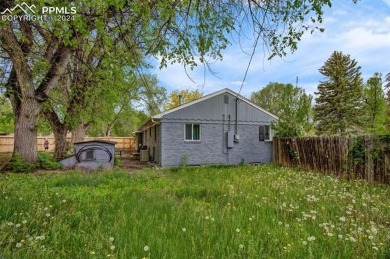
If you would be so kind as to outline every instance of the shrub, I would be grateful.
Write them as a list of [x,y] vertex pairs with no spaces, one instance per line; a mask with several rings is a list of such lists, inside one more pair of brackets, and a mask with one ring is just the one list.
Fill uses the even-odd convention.
[[38,165],[29,163],[23,160],[19,153],[14,153],[10,162],[9,163],[5,168],[5,170],[13,172],[22,173],[32,173],[36,168],[37,166]]
[[61,166],[59,162],[57,162],[51,153],[41,152],[38,154],[37,167],[37,168],[47,170],[55,170],[60,168]]

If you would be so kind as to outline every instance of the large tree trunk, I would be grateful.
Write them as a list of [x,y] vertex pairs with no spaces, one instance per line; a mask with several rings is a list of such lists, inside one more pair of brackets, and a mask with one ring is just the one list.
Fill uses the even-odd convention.
[[67,152],[67,134],[68,128],[66,124],[61,122],[59,118],[53,109],[51,107],[51,110],[43,110],[43,112],[45,116],[49,122],[55,138],[55,142],[54,157],[59,160],[65,157]]
[[24,98],[23,102],[20,103],[19,111],[15,117],[15,127],[14,144],[15,142],[14,150],[14,154],[17,153],[28,163],[34,163],[37,158],[37,120],[41,105],[36,99],[32,98]]
[[89,127],[89,124],[79,124],[76,128],[72,130],[72,138],[71,136],[72,143],[81,142],[85,140],[85,138],[86,132]]
[[58,127],[55,129],[52,128],[54,133],[55,141],[54,157],[58,160],[62,159],[66,156],[67,152],[67,128],[65,125],[61,125],[61,127]]

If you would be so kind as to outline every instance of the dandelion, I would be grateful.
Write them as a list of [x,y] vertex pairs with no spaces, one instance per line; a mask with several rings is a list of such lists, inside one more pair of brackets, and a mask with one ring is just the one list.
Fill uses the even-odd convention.
[[240,229],[238,228],[236,228],[236,232],[239,233],[240,231]]
[[50,217],[51,215],[52,214],[48,213],[47,212],[46,217]]
[[244,247],[243,243],[242,245],[241,243],[239,246],[240,249],[243,249]]
[[112,244],[110,247],[110,250],[114,250],[115,248],[114,244],[113,246]]
[[351,236],[349,239],[351,242],[356,242],[356,239],[355,238]]
[[313,241],[317,239],[313,236],[311,236],[306,239],[309,241]]
[[339,233],[338,238],[342,239],[343,237],[344,236],[340,234]]
[[278,223],[278,225],[282,225],[283,224],[280,220]]
[[114,237],[110,237],[109,240],[111,242],[115,241],[114,240]]
[[368,236],[368,239],[371,239],[369,240],[373,239],[373,236],[369,235],[371,236]]
[[90,253],[91,255],[95,255],[96,254],[95,251],[91,251]]
[[182,232],[186,232],[186,228],[182,228]]
[[18,228],[22,225],[20,224],[16,224],[15,227]]
[[209,216],[206,216],[205,219],[208,220],[209,220]]
[[27,220],[23,220],[22,223],[25,224],[27,223]]
[[338,218],[340,219],[339,220],[343,222],[345,222],[346,218],[343,216]]
[[149,246],[144,246],[144,251],[146,251],[144,252],[149,251]]
[[22,245],[22,243],[17,243],[16,246],[18,248],[20,248]]
[[304,245],[307,245],[307,242],[306,241],[302,241],[303,246]]

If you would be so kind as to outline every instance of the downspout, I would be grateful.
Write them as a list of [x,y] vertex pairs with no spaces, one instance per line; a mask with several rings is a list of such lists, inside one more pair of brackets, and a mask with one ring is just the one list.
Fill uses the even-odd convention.
[[224,144],[225,144],[226,135],[224,127],[225,118],[225,114],[223,114],[222,127],[222,152],[223,154],[227,154],[227,152],[225,152]]
[[236,117],[235,124],[235,135],[239,134],[238,133],[238,101],[239,101],[238,97],[236,97],[235,108],[235,113]]

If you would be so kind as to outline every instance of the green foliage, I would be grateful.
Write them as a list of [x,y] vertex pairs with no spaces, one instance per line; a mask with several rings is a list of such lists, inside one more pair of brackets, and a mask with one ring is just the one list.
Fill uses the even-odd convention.
[[60,168],[62,166],[56,161],[51,153],[43,152],[39,152],[37,161],[35,163],[31,163],[25,162],[22,158],[18,153],[14,153],[14,154],[11,160],[7,165],[5,168],[5,171],[13,172],[18,173],[31,173],[38,169],[49,170],[56,170]]
[[351,161],[355,166],[359,164],[362,164],[365,160],[366,152],[366,148],[364,144],[364,137],[361,137],[359,136],[355,138],[351,149],[349,152],[349,157]]
[[272,126],[275,131],[275,136],[288,137],[301,136],[306,135],[310,132],[312,125],[311,110],[312,96],[305,93],[304,89],[289,84],[273,83],[269,83],[266,87],[257,92],[252,93],[251,98],[252,101],[261,107],[273,113],[279,117],[278,121],[272,125]]
[[175,90],[171,92],[166,103],[164,107],[165,111],[179,106],[180,104],[179,96],[181,96],[181,104],[184,104],[197,99],[201,98],[203,95],[198,89],[194,90],[190,90],[187,89],[183,90]]
[[368,79],[363,91],[364,97],[367,120],[366,119],[365,127],[369,133],[374,134],[381,134],[386,133],[387,106],[386,101],[385,95],[382,86],[382,75],[379,73],[375,73],[372,77]]
[[7,171],[19,173],[32,173],[37,167],[37,165],[36,164],[32,164],[24,161],[21,156],[17,153],[14,153],[11,160],[7,165],[5,168],[5,171]]
[[14,131],[14,120],[11,105],[9,101],[4,95],[0,94],[0,132],[10,133]]
[[38,159],[36,165],[37,163],[37,168],[45,170],[56,170],[60,168],[61,168],[61,164],[55,160],[52,153],[44,152],[39,152],[38,155]]
[[390,189],[386,186],[370,184],[362,181],[346,181],[324,175],[266,165],[268,166],[253,166],[217,167],[153,170],[147,170],[132,174],[122,171],[105,172],[92,174],[73,172],[62,174],[9,174],[2,177],[0,183],[2,199],[0,203],[0,249],[3,258],[104,258],[108,257],[123,258],[306,258],[386,258],[390,246],[386,222],[390,213]]
[[121,165],[121,160],[122,159],[118,158],[119,157],[115,155],[114,158],[114,166],[116,167],[120,167]]
[[314,108],[314,116],[315,126],[317,134],[345,134],[348,132],[356,132],[361,128],[364,116],[363,88],[363,84],[361,76],[360,68],[355,60],[350,58],[350,55],[345,55],[341,52],[334,51],[331,56],[319,70],[322,75],[326,77],[327,81],[322,81],[318,86],[318,92],[316,92],[316,104]]

